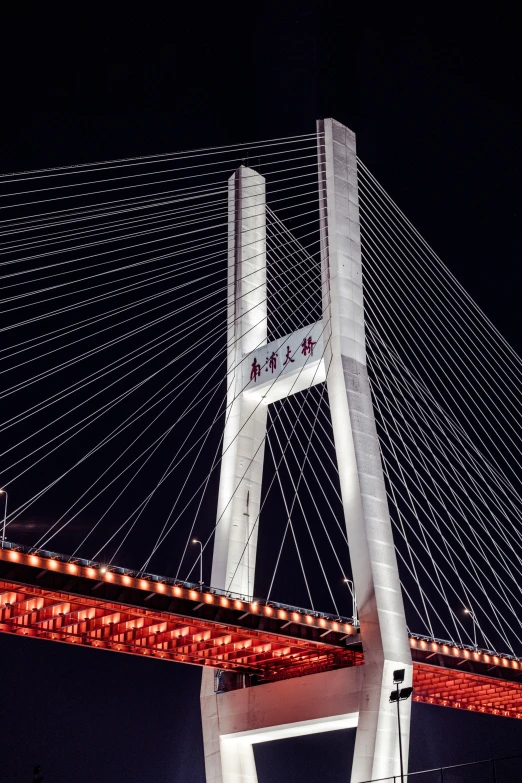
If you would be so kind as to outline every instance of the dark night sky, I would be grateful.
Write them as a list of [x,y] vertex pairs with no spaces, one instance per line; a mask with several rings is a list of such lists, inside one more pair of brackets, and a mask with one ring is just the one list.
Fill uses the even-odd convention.
[[[165,14],[159,5],[140,5],[139,10],[93,16],[84,4],[62,15],[51,5],[37,19],[32,13],[3,19],[0,172],[6,172],[314,132],[316,118],[332,116],[357,131],[359,154],[516,350],[522,351],[520,323],[520,71],[519,26],[513,17],[492,4],[470,17],[452,12],[381,15],[376,6],[364,15],[346,3],[290,3],[276,4],[194,6],[193,12]],[[32,764],[43,763],[46,783],[107,783],[114,780],[195,783],[204,780],[198,697],[199,669],[1,636],[2,728],[0,735],[0,780],[29,783]],[[415,705],[411,769],[522,751],[522,724]],[[340,733],[259,751],[259,781],[345,781],[351,739]]]

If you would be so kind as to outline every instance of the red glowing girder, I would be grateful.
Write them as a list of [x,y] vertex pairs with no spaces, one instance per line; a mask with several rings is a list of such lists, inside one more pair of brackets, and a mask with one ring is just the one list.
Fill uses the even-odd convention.
[[442,668],[438,666],[415,663],[413,680],[414,692],[414,701],[501,716],[522,719],[522,683],[490,677],[466,671]]
[[276,666],[271,666],[265,674],[263,680],[265,682],[275,681],[293,678],[341,668],[345,668],[364,664],[364,657],[362,651],[352,650],[341,650],[337,652],[331,652],[318,656],[313,656],[304,661],[296,659],[278,662]]
[[[11,549],[0,549],[0,631],[222,669],[243,674],[255,674],[265,682],[362,664],[364,660],[356,630],[348,623],[290,608],[273,607],[261,601],[252,603],[183,585],[158,581],[157,577],[142,579],[123,572],[117,573],[69,562],[58,556],[45,556]],[[410,640],[414,665],[414,700],[517,718],[522,717],[522,662],[515,658],[412,636]]]
[[284,636],[306,636],[305,628],[309,628],[316,637],[328,635],[328,642],[335,645],[349,635],[356,635],[358,631],[348,621],[282,606],[273,606],[259,600],[250,603],[243,599],[218,594],[209,588],[197,589],[153,576],[142,578],[120,569],[99,568],[96,564],[86,565],[70,561],[66,556],[37,553],[32,553],[25,548],[9,544],[7,548],[0,548],[0,578],[10,579],[18,583],[39,586],[37,581],[43,574],[42,585],[48,587],[49,575],[61,580],[60,585],[65,593],[70,593],[70,599],[73,604],[77,603],[78,590],[71,585],[82,586],[80,594],[87,595],[101,587],[100,594],[108,592],[111,588],[119,593],[125,590],[139,597],[141,603],[160,597],[169,598],[192,603],[191,611],[202,608],[236,612],[239,624],[250,625],[241,621],[245,616],[256,616],[259,622],[264,618],[281,631],[289,625],[289,630],[284,632]]
[[439,641],[423,639],[411,635],[410,640],[413,660],[420,662],[438,656],[448,659],[458,659],[468,661],[473,665],[483,665],[497,667],[522,673],[522,661],[513,657],[465,647],[460,647]]
[[[0,631],[55,641],[152,657],[258,675],[263,679],[279,667],[282,672],[295,668],[305,674],[308,666],[312,671],[319,666],[334,668],[354,664],[353,653],[342,648],[341,643],[333,644],[320,640],[285,635],[280,632],[238,626],[218,620],[176,615],[176,607],[165,611],[152,606],[146,607],[78,594],[0,579],[0,593],[5,597],[0,606]],[[189,612],[198,608],[197,598],[190,603]]]

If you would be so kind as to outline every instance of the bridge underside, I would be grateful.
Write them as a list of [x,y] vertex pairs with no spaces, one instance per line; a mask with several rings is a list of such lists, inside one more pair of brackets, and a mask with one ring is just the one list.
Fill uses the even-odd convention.
[[414,664],[414,701],[455,708],[468,711],[522,719],[522,684],[477,674],[467,671],[457,671],[430,665]]
[[81,561],[71,562],[65,558],[25,552],[20,548],[0,549],[0,631],[51,640],[227,670],[266,681],[356,665],[363,661],[360,645],[348,646],[346,641],[357,640],[357,629],[346,621],[281,605],[267,605],[260,601],[249,601],[206,588],[150,575],[139,576],[123,569],[107,569]]
[[[347,622],[324,615],[222,595],[210,589],[171,583],[149,575],[143,579],[121,569],[110,570],[26,552],[20,548],[0,549],[0,632],[204,666],[241,675],[227,680],[230,687],[273,681],[360,665],[365,661],[356,628]],[[410,641],[414,666],[414,701],[522,719],[522,664],[516,659],[411,636]]]

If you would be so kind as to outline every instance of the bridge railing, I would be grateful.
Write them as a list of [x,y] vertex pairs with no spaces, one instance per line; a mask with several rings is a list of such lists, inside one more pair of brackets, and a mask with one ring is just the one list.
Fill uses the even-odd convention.
[[314,617],[350,625],[357,628],[359,624],[357,619],[282,603],[273,600],[267,601],[263,598],[238,593],[202,584],[142,571],[135,570],[80,557],[67,555],[42,548],[37,548],[2,540],[0,544],[0,549],[13,550],[29,555],[37,555],[44,558],[55,560],[65,563],[72,563],[87,568],[92,568],[102,576],[108,571],[118,574],[146,580],[153,583],[157,582],[180,587],[190,590],[200,590],[232,600],[237,599],[248,604],[267,605],[275,609],[282,609],[289,613],[296,612],[303,616],[309,614]]
[[[446,646],[451,649],[452,648],[469,651],[471,653],[478,653],[482,655],[488,655],[492,658],[499,655],[499,651],[495,651],[481,646],[467,644],[460,641],[458,642],[437,637],[415,633],[411,633],[410,637],[413,647],[413,641],[418,642],[424,642],[427,644],[436,644],[440,646]],[[510,653],[502,652],[502,657],[510,661],[521,661],[522,658]]]
[[[404,774],[404,783],[519,783],[522,779],[522,754],[440,767]],[[368,780],[362,783],[402,783],[401,774],[393,776]]]

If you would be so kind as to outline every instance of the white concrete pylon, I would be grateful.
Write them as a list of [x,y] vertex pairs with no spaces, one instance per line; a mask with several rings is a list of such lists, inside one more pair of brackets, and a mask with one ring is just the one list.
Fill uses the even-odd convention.
[[[389,703],[395,669],[405,669],[405,685],[411,685],[412,663],[366,365],[355,134],[331,119],[318,122],[319,179],[323,313],[321,335],[325,348],[321,372],[311,382],[327,381],[345,519],[359,614],[365,665],[214,694],[214,672],[204,668],[201,700],[207,783],[257,783],[253,744],[273,739],[357,726],[351,783],[400,774],[396,706]],[[282,376],[269,394],[261,381],[246,391],[248,374],[236,370],[229,393],[211,585],[246,595],[253,589],[258,525],[251,531],[259,513],[267,410],[267,403],[291,393],[292,384]],[[236,346],[229,359],[229,371],[245,359],[252,361],[257,347],[266,344],[266,269],[264,180],[257,172],[241,167],[229,181],[229,348]],[[407,770],[410,706],[408,702],[401,706],[404,763]],[[298,332],[284,339],[298,340]]]
[[228,249],[228,373],[227,377],[228,393],[218,503],[211,585],[215,587],[248,596],[253,593],[258,525],[254,525],[260,511],[262,475],[267,415],[267,407],[250,396],[243,394],[243,358],[267,341],[266,242],[266,218],[265,179],[252,169],[242,166],[229,178]]
[[[388,703],[395,669],[405,669],[407,685],[411,685],[412,663],[400,584],[366,363],[362,269],[355,134],[332,119],[318,121],[319,175],[323,301],[323,322],[325,326],[327,385],[346,526],[358,609],[365,663],[351,783],[393,775],[399,773],[396,705]],[[403,753],[407,768],[410,702],[402,707],[403,735]]]

